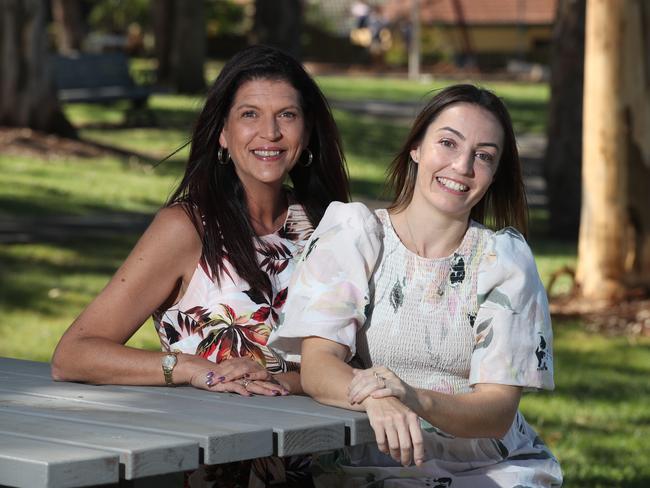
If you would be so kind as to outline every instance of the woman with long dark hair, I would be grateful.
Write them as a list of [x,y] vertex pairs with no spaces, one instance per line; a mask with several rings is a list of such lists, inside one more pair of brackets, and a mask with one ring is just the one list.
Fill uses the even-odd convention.
[[455,85],[438,92],[420,113],[391,168],[389,182],[395,194],[392,206],[372,212],[359,203],[332,203],[311,238],[293,276],[283,322],[273,333],[269,343],[286,354],[302,350],[301,379],[305,391],[320,402],[367,412],[378,443],[353,448],[318,460],[316,486],[363,487],[560,487],[562,479],[559,463],[517,410],[523,389],[553,389],[552,333],[546,296],[526,241],[527,213],[521,167],[510,117],[501,100],[491,92],[471,85]]
[[[55,380],[82,381],[100,384],[157,385],[188,384],[206,390],[252,394],[275,395],[301,392],[298,369],[265,345],[286,300],[288,282],[298,255],[331,201],[348,201],[348,183],[339,134],[328,104],[317,85],[298,62],[275,48],[256,46],[241,51],[226,63],[209,92],[192,134],[189,158],[182,181],[108,285],[79,316],[62,337],[52,359],[52,375]],[[152,315],[163,349],[163,353],[129,348],[123,345],[142,325]]]

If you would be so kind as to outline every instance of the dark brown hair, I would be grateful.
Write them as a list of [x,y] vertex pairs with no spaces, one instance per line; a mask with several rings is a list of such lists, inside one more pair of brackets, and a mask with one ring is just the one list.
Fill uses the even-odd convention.
[[411,161],[410,151],[421,143],[429,126],[445,108],[458,103],[467,103],[479,106],[494,115],[504,131],[503,151],[492,183],[484,196],[471,210],[470,218],[496,229],[511,226],[517,228],[525,237],[528,229],[528,212],[521,166],[514,131],[509,113],[502,100],[491,91],[468,84],[458,84],[446,88],[436,93],[418,115],[401,149],[389,167],[387,184],[394,196],[390,209],[399,211],[404,209],[412,200],[417,174],[417,165]]
[[308,146],[313,155],[313,163],[307,167],[297,163],[290,173],[295,198],[303,206],[312,225],[316,226],[331,201],[349,201],[348,179],[340,136],[327,101],[313,79],[307,74],[302,65],[289,55],[277,49],[265,46],[252,46],[241,51],[228,61],[207,93],[205,104],[196,122],[192,137],[189,158],[183,179],[168,201],[168,205],[182,203],[202,236],[203,254],[218,280],[220,272],[226,270],[226,258],[242,279],[246,280],[253,289],[270,292],[270,282],[258,262],[255,247],[256,234],[250,222],[244,189],[232,164],[223,165],[218,163],[219,137],[237,91],[245,82],[258,79],[283,80],[292,85],[299,93],[306,124],[305,130],[311,133]]

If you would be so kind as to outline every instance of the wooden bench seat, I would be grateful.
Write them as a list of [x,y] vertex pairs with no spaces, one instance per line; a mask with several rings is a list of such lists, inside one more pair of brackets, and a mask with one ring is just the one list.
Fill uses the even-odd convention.
[[109,103],[124,99],[130,100],[135,108],[144,107],[151,92],[150,87],[140,86],[135,84],[129,72],[128,59],[123,53],[106,53],[104,54],[80,54],[72,56],[64,56],[58,55],[53,57],[53,63],[54,77],[57,88],[59,100],[65,103]]

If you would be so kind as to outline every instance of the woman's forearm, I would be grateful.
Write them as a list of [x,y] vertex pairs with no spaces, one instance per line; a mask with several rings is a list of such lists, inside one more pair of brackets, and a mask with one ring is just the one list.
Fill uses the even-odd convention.
[[284,373],[279,373],[272,375],[278,383],[292,394],[300,395],[305,393],[304,392],[301,385],[301,381],[300,372],[296,371],[291,371]]
[[445,432],[458,437],[476,438],[481,437],[501,438],[505,435],[512,424],[517,410],[521,393],[521,388],[507,385],[487,385],[477,385],[476,390],[470,393],[453,395],[420,389],[413,389],[413,393],[405,401],[419,416]]
[[346,347],[321,338],[305,338],[302,347],[301,380],[303,391],[321,403],[358,411],[365,411],[364,407],[359,404],[351,405],[348,399],[347,388],[353,376],[352,367],[345,363],[344,359],[348,351]]
[[[58,381],[77,381],[98,384],[161,385],[165,384],[162,368],[162,352],[148,351],[131,348],[104,338],[84,337],[61,343],[55,352],[52,361],[52,377]],[[183,376],[183,363],[187,360],[179,354],[178,363],[173,372],[174,383],[178,384],[187,383],[190,379]]]

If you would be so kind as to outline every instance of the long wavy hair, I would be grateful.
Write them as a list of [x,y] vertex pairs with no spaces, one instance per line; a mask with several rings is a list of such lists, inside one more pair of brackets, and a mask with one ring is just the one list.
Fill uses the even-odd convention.
[[417,165],[411,161],[410,151],[421,143],[429,126],[443,110],[454,104],[467,103],[479,106],[491,113],[499,122],[504,132],[503,151],[492,183],[484,196],[471,210],[470,218],[495,229],[511,226],[516,228],[526,237],[528,229],[528,210],[520,160],[511,119],[508,111],[501,99],[490,91],[470,84],[457,84],[446,88],[438,92],[419,113],[403,145],[389,167],[387,185],[394,196],[390,209],[400,211],[407,207],[413,196],[417,175]]
[[247,281],[251,288],[271,293],[271,285],[267,276],[261,269],[257,259],[255,244],[257,237],[250,221],[245,192],[232,164],[220,164],[217,158],[220,135],[238,89],[245,83],[252,80],[286,81],[298,91],[305,120],[305,129],[310,135],[308,146],[313,155],[313,162],[307,168],[299,162],[289,173],[295,198],[303,206],[312,225],[317,226],[330,202],[349,200],[349,184],[340,135],[327,101],[315,82],[294,58],[275,48],[263,46],[253,46],[240,51],[227,62],[208,91],[204,107],[197,118],[190,143],[190,152],[183,179],[168,200],[167,205],[182,204],[202,238],[203,255],[219,283],[220,272],[226,272],[226,259],[241,278]]

